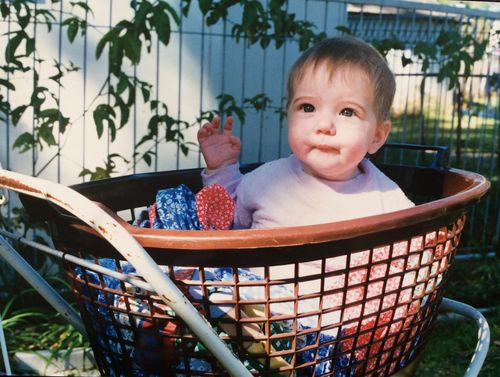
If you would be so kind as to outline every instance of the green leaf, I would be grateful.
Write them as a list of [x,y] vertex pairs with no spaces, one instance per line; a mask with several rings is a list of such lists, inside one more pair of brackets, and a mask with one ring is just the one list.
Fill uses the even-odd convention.
[[128,76],[122,73],[120,76],[119,81],[116,88],[116,93],[119,95],[125,91],[129,85]]
[[257,18],[257,7],[255,2],[247,2],[244,6],[243,12],[242,23],[242,28],[248,30],[254,23]]
[[351,29],[346,26],[340,25],[341,26],[337,26],[335,29],[340,32],[345,34],[352,35],[352,33]]
[[180,144],[180,148],[182,153],[183,153],[184,156],[187,156],[189,151],[188,147],[184,144]]
[[26,56],[30,56],[35,50],[35,38],[26,38],[25,47],[26,45],[25,52]]
[[153,115],[150,120],[148,124],[148,134],[153,136],[157,136],[158,134],[158,126],[160,122],[160,117],[157,115]]
[[65,117],[60,114],[59,119],[59,131],[60,133],[64,133],[67,127],[70,123],[70,119],[69,117]]
[[121,74],[122,70],[121,68],[124,54],[123,53],[124,51],[121,45],[123,40],[119,39],[121,40],[113,41],[110,45],[108,56],[109,67],[112,74],[118,76]]
[[438,82],[442,82],[447,76],[448,78],[448,73],[446,69],[441,69],[438,73],[438,74],[437,78]]
[[[199,8],[203,15],[207,15],[206,14],[212,7],[212,0],[198,0],[198,2]],[[185,0],[190,2],[192,0]],[[185,15],[187,15],[186,13]]]
[[98,138],[101,138],[104,130],[104,121],[108,121],[108,126],[110,129],[112,137],[114,141],[113,135],[116,136],[116,130],[115,125],[112,119],[116,117],[116,114],[114,110],[110,105],[106,104],[99,104],[93,112],[93,116],[96,127]]
[[128,97],[126,103],[129,107],[134,105],[135,104],[136,92],[136,86],[130,83],[128,89]]
[[424,42],[419,42],[415,45],[414,52],[415,54],[422,57],[426,57],[429,59],[435,59],[437,53],[437,49],[435,45],[433,44],[428,43]]
[[99,140],[102,136],[104,127],[103,123],[104,119],[105,119],[101,113],[94,111],[93,116],[96,128],[96,130]]
[[[145,26],[145,21],[148,14],[152,9],[153,7],[151,3],[147,1],[144,1],[135,3],[140,5],[139,6],[136,10],[135,12],[134,21],[133,19],[134,28],[144,28]],[[137,29],[135,34],[139,34]]]
[[110,118],[107,119],[108,123],[108,128],[110,132],[110,136],[111,142],[115,141],[116,137],[116,126],[114,120]]
[[10,13],[10,11],[9,7],[5,1],[2,1],[0,5],[0,12],[2,16],[4,19],[8,17]]
[[164,113],[168,113],[168,108],[166,104],[160,101],[156,100],[151,100],[150,103],[150,109],[153,111],[160,112],[162,109]]
[[186,17],[189,13],[190,5],[191,7],[191,1],[193,0],[182,0],[182,7],[181,12],[182,10],[182,15]]
[[59,133],[64,133],[68,124],[70,120],[68,117],[64,117],[62,113],[56,108],[51,108],[40,111],[38,114],[38,118],[44,119],[44,124],[54,123],[58,122],[59,128]]
[[33,92],[31,97],[31,101],[30,103],[35,109],[36,110],[45,102],[46,98],[46,94],[45,93],[49,90],[45,87],[36,87]]
[[11,114],[12,121],[14,125],[17,125],[24,112],[27,108],[27,106],[26,105],[22,105],[20,106],[19,106],[12,111]]
[[141,86],[141,91],[144,101],[144,102],[148,102],[150,98],[151,92],[149,88],[150,87],[145,86]]
[[243,34],[243,30],[242,30],[240,25],[236,24],[232,26],[231,34],[232,38],[234,38],[237,43],[239,43],[241,35]]
[[123,47],[125,54],[130,60],[133,65],[135,65],[140,62],[141,50],[141,41],[136,37],[129,33],[127,33],[121,40],[121,44]]
[[153,139],[153,135],[149,134],[145,134],[141,139],[135,146],[135,148],[137,148],[144,143]]
[[116,29],[112,29],[106,33],[99,41],[96,47],[96,59],[99,59],[106,45],[107,44],[116,41],[118,34],[118,30]]
[[39,137],[43,140],[50,146],[57,145],[57,143],[53,134],[53,127],[48,124],[44,123],[38,129],[38,133]]
[[53,133],[53,127],[46,123],[42,123],[38,129],[38,137],[42,140],[46,142],[49,146],[53,145],[57,145],[57,143]]
[[408,65],[413,63],[413,61],[410,56],[410,58],[407,58],[404,54],[401,59],[402,59],[402,66],[405,67]]
[[38,21],[39,24],[46,24],[48,32],[51,32],[52,28],[52,23],[56,21],[56,17],[52,13],[51,11],[47,9],[35,8],[35,16],[37,19],[41,17],[44,19],[42,21]]
[[14,33],[14,37],[10,38],[5,49],[5,59],[7,63],[11,63],[15,60],[16,52],[19,46],[24,39],[28,37],[24,30],[19,31]]
[[232,109],[235,114],[236,112],[236,115],[241,123],[243,124],[245,121],[245,112],[240,108],[237,107]]
[[151,166],[152,161],[152,157],[151,156],[152,152],[148,151],[143,154],[142,158],[146,163],[149,166]]
[[41,111],[38,113],[38,117],[43,118],[54,118],[58,116],[59,114],[59,110],[56,108],[50,108]]
[[210,26],[215,24],[223,17],[223,13],[222,12],[219,6],[219,8],[215,8],[211,10],[206,20],[207,26]]
[[169,16],[162,12],[163,13],[155,13],[152,18],[152,22],[156,31],[158,38],[165,46],[169,43],[171,31],[170,21]]
[[24,132],[24,133],[17,137],[13,145],[14,150],[16,148],[20,149],[21,154],[22,153],[28,150],[34,146],[35,142],[34,138],[32,134],[28,132]]
[[159,1],[158,8],[159,8],[169,13],[172,18],[173,18],[175,23],[178,25],[180,24],[180,18],[176,11],[168,2],[164,1],[160,2]]
[[121,98],[122,97],[117,96],[116,98],[115,96],[116,105],[119,109],[121,114],[120,121],[120,128],[124,126],[128,121],[130,115],[130,111],[129,107],[125,104]]
[[79,7],[83,9],[86,13],[88,12],[92,13],[92,9],[90,8],[86,2],[82,1],[77,1],[79,2],[71,2],[71,5],[75,7]]
[[10,90],[16,90],[15,86],[9,81],[8,81],[4,79],[0,78],[0,85],[5,87]]
[[79,176],[80,177],[84,177],[88,175],[91,175],[92,173],[89,169],[85,168],[79,173],[78,177]]
[[449,44],[444,45],[441,51],[441,54],[444,55],[450,55],[454,53],[461,48],[461,47],[451,43]]
[[[269,45],[271,41],[271,39],[267,36],[262,36],[260,42],[261,47],[264,49],[266,49]],[[277,49],[278,49],[280,45],[277,41]]]
[[437,45],[442,46],[446,45],[449,41],[451,38],[451,33],[447,31],[442,30],[439,34],[436,40]]
[[73,17],[74,18],[67,19],[63,24],[63,26],[66,22],[68,25],[67,33],[68,39],[72,44],[75,39],[77,34],[78,34],[79,26],[79,22],[77,18]]
[[31,20],[31,13],[30,9],[26,3],[25,5],[22,13],[20,12],[17,13],[17,18],[19,26],[23,29],[25,29],[29,24]]
[[481,60],[485,52],[486,47],[488,42],[486,41],[480,43],[476,41],[474,41],[474,50],[473,57],[474,61],[476,61]]
[[259,111],[264,110],[271,104],[272,100],[264,93],[259,93],[261,94],[258,94],[253,97],[244,99],[244,103],[250,104],[255,110]]

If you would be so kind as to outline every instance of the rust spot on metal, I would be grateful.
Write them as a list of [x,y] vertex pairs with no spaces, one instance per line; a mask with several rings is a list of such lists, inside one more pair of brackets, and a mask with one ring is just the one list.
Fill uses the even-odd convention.
[[0,185],[8,188],[11,189],[22,191],[35,193],[39,194],[42,193],[41,191],[23,183],[17,180],[0,176]]
[[177,302],[175,301],[170,300],[167,296],[163,295],[160,295],[160,296],[163,300],[172,304],[174,304]]
[[98,228],[101,233],[105,235],[109,235],[109,231],[108,233],[107,229],[100,225],[98,225]]
[[46,197],[52,201],[59,203],[62,206],[66,208],[72,208],[72,207],[69,203],[65,202],[64,202],[60,199],[56,197],[55,197],[49,193],[46,193]]

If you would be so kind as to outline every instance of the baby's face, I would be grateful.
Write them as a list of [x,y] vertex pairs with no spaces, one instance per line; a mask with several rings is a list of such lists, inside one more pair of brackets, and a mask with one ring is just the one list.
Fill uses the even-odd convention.
[[320,65],[314,71],[311,67],[296,86],[295,92],[288,109],[288,137],[291,150],[302,163],[305,172],[319,178],[331,180],[348,180],[359,174],[358,165],[367,153],[375,153],[387,138],[391,126],[389,120],[378,125],[374,105],[375,101],[373,89],[366,75],[358,69],[353,67],[336,69],[331,76],[325,66]]

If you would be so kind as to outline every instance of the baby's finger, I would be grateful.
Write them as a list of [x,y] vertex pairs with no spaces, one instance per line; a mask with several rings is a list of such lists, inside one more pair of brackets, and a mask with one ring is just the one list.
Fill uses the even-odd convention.
[[214,116],[214,117],[211,122],[211,125],[213,129],[219,129],[220,127],[221,122],[221,118],[218,116]]
[[231,143],[232,147],[236,149],[240,148],[241,144],[241,139],[235,136],[231,136]]
[[232,132],[233,121],[233,117],[232,116],[228,116],[224,125],[223,132],[227,134],[231,134]]
[[199,141],[203,141],[204,140],[211,136],[214,133],[213,129],[213,125],[210,123],[206,123],[198,130],[197,135]]

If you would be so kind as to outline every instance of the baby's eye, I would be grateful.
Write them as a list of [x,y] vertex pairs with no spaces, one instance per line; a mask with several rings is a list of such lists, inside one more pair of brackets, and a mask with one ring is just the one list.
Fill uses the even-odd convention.
[[307,113],[316,111],[315,110],[315,108],[312,104],[306,103],[302,104],[301,103],[300,108],[301,110]]
[[340,115],[348,117],[351,117],[355,115],[355,111],[351,108],[345,108],[340,111]]

